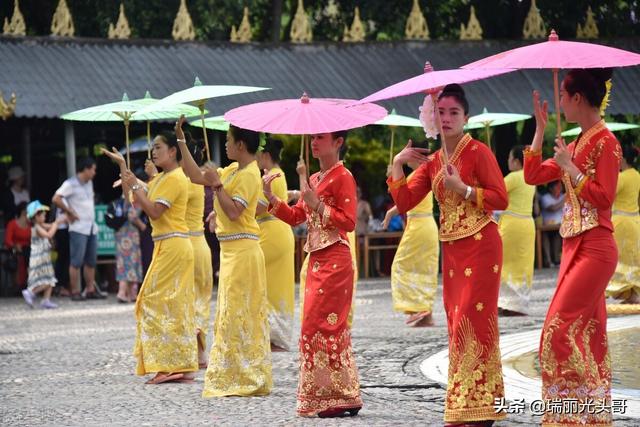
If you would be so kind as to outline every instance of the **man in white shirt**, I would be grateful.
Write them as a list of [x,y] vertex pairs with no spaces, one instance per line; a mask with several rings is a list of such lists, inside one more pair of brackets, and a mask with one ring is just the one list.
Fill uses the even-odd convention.
[[555,181],[548,184],[549,192],[543,195],[540,199],[541,213],[544,225],[550,226],[557,225],[558,229],[543,231],[542,242],[545,261],[550,267],[554,267],[560,263],[560,254],[562,242],[559,232],[559,227],[562,221],[565,195],[562,191],[562,183],[559,181]]
[[[69,277],[72,301],[80,301],[86,298],[93,299],[106,298],[95,285],[95,270],[97,258],[97,235],[98,229],[95,219],[94,193],[92,180],[96,173],[96,161],[91,158],[82,158],[77,162],[77,175],[66,180],[56,192],[53,198],[53,203],[64,212],[69,222],[69,250],[70,254]],[[86,283],[85,296],[80,293],[80,271],[83,267],[83,275]]]

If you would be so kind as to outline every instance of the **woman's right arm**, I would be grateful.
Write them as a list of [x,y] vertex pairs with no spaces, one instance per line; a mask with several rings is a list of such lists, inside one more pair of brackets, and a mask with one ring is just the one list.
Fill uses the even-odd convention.
[[[427,157],[428,149],[412,148],[412,141],[409,141],[405,148],[394,157],[392,166],[391,175],[387,180],[389,191],[399,212],[405,213],[418,205],[431,190],[431,181],[428,170],[430,159]],[[413,174],[411,181],[407,183],[402,166],[411,160],[421,164]]]
[[533,95],[534,113],[536,121],[536,129],[531,146],[525,149],[524,154],[524,176],[526,184],[535,185],[541,185],[561,178],[562,174],[562,170],[552,158],[542,162],[542,149],[544,134],[548,119],[548,105],[547,101],[541,103],[538,91],[534,91]]

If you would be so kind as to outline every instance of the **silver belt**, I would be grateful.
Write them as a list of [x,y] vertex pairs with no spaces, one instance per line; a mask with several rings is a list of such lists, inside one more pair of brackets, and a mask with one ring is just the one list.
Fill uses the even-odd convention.
[[636,212],[627,212],[618,210],[614,210],[613,209],[612,214],[617,215],[633,217],[636,216],[640,216],[640,213]]
[[189,236],[194,237],[204,236],[204,231],[190,231],[188,232]]
[[510,211],[503,211],[503,214],[508,215],[509,215],[520,218],[529,219],[529,218],[532,219],[534,218],[530,215],[520,214]]
[[259,239],[258,235],[250,233],[235,233],[237,234],[219,235],[217,237],[219,241],[228,241],[244,239],[256,240],[260,240]]
[[433,217],[433,214],[429,213],[407,213],[407,218],[422,218]]
[[183,238],[189,238],[189,233],[179,232],[171,232],[173,233],[168,233],[156,236],[152,236],[152,240],[155,242],[156,241],[166,240],[167,239],[176,237]]

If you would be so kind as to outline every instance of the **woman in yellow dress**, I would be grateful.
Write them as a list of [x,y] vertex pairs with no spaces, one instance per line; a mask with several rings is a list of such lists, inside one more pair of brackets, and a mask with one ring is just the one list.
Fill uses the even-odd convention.
[[[259,242],[259,228],[255,217],[258,200],[262,195],[262,180],[255,156],[259,146],[259,133],[230,126],[227,136],[226,149],[227,158],[236,161],[227,167],[217,169],[206,167],[203,172],[192,158],[185,142],[179,137],[179,145],[184,158],[183,168],[193,183],[211,186],[215,191],[214,210],[215,214],[216,234],[220,243],[220,269],[218,287],[218,297],[214,327],[214,341],[211,348],[202,397],[266,395],[270,393],[272,385],[271,353],[269,346],[269,327],[267,316],[266,276],[264,258]],[[185,117],[181,117],[177,127],[178,136]]]
[[[276,351],[290,351],[293,323],[295,292],[294,265],[294,236],[291,227],[268,212],[268,202],[262,196],[257,209],[257,221],[260,227],[260,245],[264,254],[267,283],[268,315],[270,330],[271,350]],[[282,200],[287,200],[288,191],[284,171],[279,167],[280,155],[283,145],[282,140],[269,139],[257,157],[260,169],[264,170],[266,174],[280,174],[272,183],[272,190],[275,195]]]
[[501,275],[501,284],[498,302],[498,310],[500,315],[509,316],[519,316],[526,315],[533,279],[535,239],[535,224],[532,215],[533,200],[535,193],[535,186],[527,184],[524,179],[523,164],[523,146],[514,146],[509,153],[508,164],[510,172],[504,179],[509,199],[508,208],[502,214],[499,221],[499,229],[503,243],[503,265]]
[[[207,368],[206,343],[210,314],[210,308],[213,284],[213,275],[210,249],[204,236],[204,211],[205,195],[204,186],[190,182],[189,185],[186,221],[194,254],[194,279],[196,332],[198,347],[198,360],[199,368]],[[187,142],[196,164],[202,166],[204,159],[201,147],[187,135]]]
[[614,236],[618,249],[619,256],[615,273],[606,290],[606,294],[629,304],[640,304],[640,219],[639,208],[640,186],[640,174],[633,166],[638,153],[635,147],[627,146],[623,149],[623,157],[621,161],[621,171],[618,178],[615,200],[613,204],[612,219],[614,230]]
[[157,384],[172,381],[191,381],[198,368],[193,285],[194,259],[185,218],[187,206],[189,181],[179,166],[181,156],[175,134],[164,131],[154,139],[152,157],[154,164],[163,170],[150,181],[147,194],[132,172],[127,169],[124,159],[115,149],[111,152],[102,150],[118,163],[120,167],[124,194],[132,192],[137,202],[150,219],[153,232],[154,248],[152,260],[137,298],[135,309],[137,325],[134,354],[137,358],[136,375],[143,375],[155,372],[156,376],[146,383]]
[[[438,234],[438,228],[433,217],[433,194],[429,193],[426,197],[413,208],[407,212],[407,224],[395,255],[391,269],[391,278],[393,309],[408,315],[406,323],[415,327],[422,327],[433,326],[432,309],[438,282],[439,245]],[[399,213],[395,206],[386,212],[382,228],[387,229],[390,219]],[[420,164],[409,162],[409,167],[415,170]],[[410,182],[413,174],[406,179]]]

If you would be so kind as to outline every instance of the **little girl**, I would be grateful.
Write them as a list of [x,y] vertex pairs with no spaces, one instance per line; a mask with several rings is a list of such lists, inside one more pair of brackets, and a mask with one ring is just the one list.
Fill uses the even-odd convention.
[[50,301],[52,290],[57,281],[51,260],[51,256],[50,252],[51,246],[50,240],[55,234],[59,224],[65,221],[64,216],[60,216],[51,224],[46,224],[46,212],[50,209],[36,200],[27,205],[27,215],[33,225],[31,235],[31,253],[29,262],[28,283],[27,289],[23,290],[22,294],[26,302],[30,307],[34,307],[34,299],[38,293],[43,292],[43,299],[40,306],[45,309],[50,309],[57,308],[57,305]]

